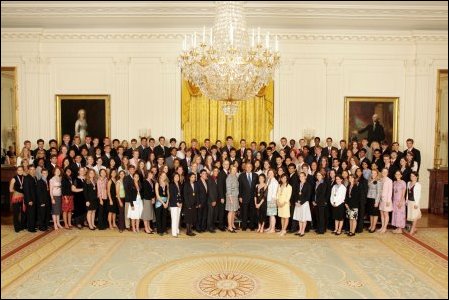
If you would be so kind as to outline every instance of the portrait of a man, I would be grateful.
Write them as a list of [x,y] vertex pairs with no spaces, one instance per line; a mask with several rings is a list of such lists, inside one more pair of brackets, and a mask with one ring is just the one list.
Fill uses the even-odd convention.
[[345,97],[345,114],[344,135],[347,140],[355,140],[359,141],[364,138],[367,138],[370,144],[374,141],[381,142],[385,140],[390,143],[391,143],[397,140],[397,130],[398,98],[374,97]]

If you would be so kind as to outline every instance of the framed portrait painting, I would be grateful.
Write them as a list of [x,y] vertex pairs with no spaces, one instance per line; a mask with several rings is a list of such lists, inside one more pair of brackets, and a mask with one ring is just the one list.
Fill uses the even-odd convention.
[[398,107],[399,97],[345,97],[344,137],[348,142],[355,139],[359,141],[364,138],[368,138],[370,143],[374,140],[382,141],[380,140],[385,140],[389,143],[397,141],[398,135]]
[[81,139],[81,144],[84,144],[85,136],[89,135],[93,137],[98,137],[101,142],[103,138],[110,135],[110,95],[56,95],[56,128],[58,141],[61,142],[63,134],[69,134],[72,139],[74,135],[79,135]]

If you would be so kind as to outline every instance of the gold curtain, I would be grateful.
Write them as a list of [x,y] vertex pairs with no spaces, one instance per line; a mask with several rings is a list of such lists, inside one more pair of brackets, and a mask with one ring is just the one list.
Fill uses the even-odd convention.
[[186,80],[183,80],[182,87],[182,121],[183,139],[189,146],[191,139],[196,138],[201,145],[205,138],[209,138],[213,144],[219,138],[224,143],[226,136],[232,136],[236,142],[243,138],[247,139],[247,143],[253,142],[269,141],[270,133],[273,128],[273,115],[274,85],[272,80],[267,86],[262,88],[256,96],[252,99],[238,102],[238,111],[231,119],[226,116],[222,110],[222,102],[212,100],[202,95],[198,87],[191,84]]

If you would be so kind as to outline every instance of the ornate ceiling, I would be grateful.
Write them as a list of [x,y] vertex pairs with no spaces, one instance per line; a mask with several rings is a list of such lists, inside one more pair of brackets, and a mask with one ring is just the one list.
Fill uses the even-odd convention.
[[[142,1],[107,1],[103,2],[95,1],[53,1],[1,1],[1,28],[14,28],[75,29],[102,28],[106,29],[117,28],[127,29],[132,28],[197,28],[212,25],[215,8],[213,1],[164,1]],[[375,30],[448,30],[448,6],[446,1],[373,1],[367,2],[349,1],[248,1],[245,3],[248,26],[256,25],[280,30],[311,29],[324,30],[328,29]]]

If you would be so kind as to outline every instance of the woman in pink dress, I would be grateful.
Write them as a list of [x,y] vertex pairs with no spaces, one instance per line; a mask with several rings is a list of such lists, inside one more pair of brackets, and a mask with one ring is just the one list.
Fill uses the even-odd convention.
[[392,221],[392,225],[397,228],[392,233],[401,233],[405,227],[406,222],[405,201],[406,183],[402,179],[402,173],[398,169],[395,173],[395,180],[393,184],[393,208]]
[[381,219],[382,227],[377,231],[384,234],[387,230],[387,228],[389,221],[389,214],[393,209],[392,200],[393,188],[393,184],[392,180],[388,176],[388,169],[384,168],[381,173],[382,175],[382,190],[379,208],[381,215]]

